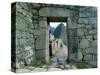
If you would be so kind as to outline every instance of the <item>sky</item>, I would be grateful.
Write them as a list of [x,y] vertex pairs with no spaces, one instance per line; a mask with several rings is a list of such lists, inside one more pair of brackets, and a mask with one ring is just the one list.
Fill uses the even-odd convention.
[[64,22],[50,22],[50,26],[55,28],[61,23],[65,24],[63,25],[66,26],[66,23]]

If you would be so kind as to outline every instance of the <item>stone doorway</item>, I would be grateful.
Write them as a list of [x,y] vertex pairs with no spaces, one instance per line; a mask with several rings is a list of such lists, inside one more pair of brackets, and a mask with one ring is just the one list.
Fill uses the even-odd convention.
[[[67,63],[66,64],[67,67],[62,69],[73,69],[72,67],[73,65],[71,64],[72,66],[69,65],[71,61],[72,62],[77,63],[77,62],[82,65],[84,64],[87,65],[87,64],[92,65],[89,67],[97,67],[97,8],[93,7],[77,6],[64,5],[52,4],[31,3],[30,3],[17,2],[12,5],[12,28],[11,27],[12,35],[11,37],[12,41],[12,61],[12,68],[16,71],[17,68],[20,69],[28,66],[30,70],[30,66],[34,66],[32,68],[36,66],[33,64],[38,64],[39,66],[37,67],[40,67],[41,64],[45,64],[42,66],[42,69],[45,69],[49,71],[50,67],[51,66],[54,68],[57,68],[58,71],[58,67],[53,64],[53,65],[47,65],[51,59],[52,56],[56,54],[52,51],[54,51],[52,48],[53,44],[49,49],[49,31],[48,31],[50,24],[50,22],[66,22],[67,27],[66,31],[67,41],[63,41],[66,42],[67,42],[65,48],[68,47],[68,49],[65,49],[67,51],[68,50],[68,58],[69,62]],[[61,48],[61,50],[64,50],[64,49],[62,49],[64,47],[61,42],[60,46]],[[55,42],[58,47],[58,45],[59,41],[58,38]],[[48,66],[44,68],[44,66],[45,65]],[[58,59],[57,61],[59,61]],[[38,71],[40,71],[39,69]],[[17,17],[14,17],[15,16]]]
[[[67,37],[67,17],[47,17],[47,21],[49,26],[48,32],[49,30],[49,52],[50,60],[54,55],[55,57],[57,53],[60,49],[61,47],[62,49],[63,45],[66,45],[67,47],[68,48],[67,42],[68,44]],[[66,55],[68,53],[68,49],[64,50],[66,51]],[[60,28],[60,29],[59,30],[59,28]],[[62,55],[63,55],[63,54],[62,53]],[[67,59],[67,56],[66,57]]]

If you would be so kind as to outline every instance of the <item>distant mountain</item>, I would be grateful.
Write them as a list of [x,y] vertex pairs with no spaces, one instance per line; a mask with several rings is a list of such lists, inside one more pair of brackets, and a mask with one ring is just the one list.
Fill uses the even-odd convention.
[[54,37],[56,38],[60,38],[60,37],[63,32],[63,31],[65,28],[64,24],[59,24],[56,28],[54,32]]
[[67,37],[66,26],[65,28],[64,24],[60,23],[62,24],[60,24],[55,28],[54,33],[54,38],[58,38],[62,39],[65,44],[68,44],[66,43],[67,41]]
[[55,28],[54,27],[50,27],[49,32],[50,33],[53,35],[54,35]]

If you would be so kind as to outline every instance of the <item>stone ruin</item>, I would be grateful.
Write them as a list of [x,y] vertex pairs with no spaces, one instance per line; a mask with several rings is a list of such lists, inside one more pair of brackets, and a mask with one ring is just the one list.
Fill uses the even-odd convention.
[[49,63],[50,61],[49,41],[49,31],[48,33],[49,26],[49,22],[58,22],[56,21],[62,22],[66,22],[67,24],[66,35],[67,33],[68,51],[68,59],[69,61],[72,60],[85,62],[93,67],[97,67],[97,9],[96,7],[86,6],[71,6],[67,5],[49,4],[33,3],[17,2],[12,4],[12,8],[11,15],[12,13],[11,20],[12,20],[11,25],[12,25],[11,32],[12,36],[11,34],[12,45],[11,43],[12,54],[11,58],[12,64],[12,68],[20,68],[26,66],[31,65],[34,63],[40,62]]

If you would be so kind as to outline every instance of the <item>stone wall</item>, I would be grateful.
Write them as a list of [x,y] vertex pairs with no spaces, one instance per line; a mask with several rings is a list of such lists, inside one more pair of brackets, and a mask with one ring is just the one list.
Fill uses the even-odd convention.
[[[16,68],[21,68],[25,66],[30,65],[37,62],[37,61],[40,62],[44,62],[44,61],[48,62],[48,58],[49,59],[47,55],[49,55],[48,52],[48,50],[46,53],[46,49],[47,51],[49,47],[47,43],[48,43],[50,42],[46,42],[46,38],[48,41],[49,35],[47,35],[48,33],[47,22],[46,18],[42,17],[39,16],[38,6],[36,4],[36,7],[31,4],[25,3],[16,3]],[[35,8],[32,8],[33,7]]]
[[[13,20],[12,25],[12,61],[14,62],[13,56],[16,55],[16,68],[21,68],[27,65],[30,65],[35,62],[49,62],[49,34],[48,30],[49,26],[47,22],[47,18],[50,17],[67,17],[66,24],[67,22],[67,27],[68,45],[68,55],[70,60],[72,59],[77,60],[78,57],[78,61],[82,61],[87,63],[95,67],[96,67],[97,63],[97,9],[94,7],[73,6],[60,5],[46,4],[25,3],[21,2],[17,2],[12,8],[13,11],[12,12],[12,21]],[[13,53],[14,49],[14,43],[13,34],[15,29],[15,35],[16,43],[15,47],[16,53]],[[15,26],[13,29],[14,24],[14,20],[13,19],[15,19]],[[15,12],[16,14],[17,15],[13,15],[13,12]],[[17,16],[15,17],[13,17],[13,16]],[[55,11],[56,10],[58,11]]]
[[22,66],[18,67],[20,63],[21,64],[24,66],[30,65],[31,64],[33,59],[34,59],[34,41],[33,36],[34,38],[33,32],[32,13],[30,9],[31,7],[31,5],[24,3],[16,3],[16,67],[20,68],[21,67],[22,69]]
[[90,64],[94,66],[98,65],[97,64],[97,8],[95,7],[81,7],[79,10],[79,16],[77,24],[77,33],[78,41],[78,45],[79,53],[81,51],[83,56],[82,57],[82,61],[86,61],[85,62]]
[[[73,6],[73,8],[70,7],[71,12],[67,22],[68,22],[68,30],[67,28],[68,34],[68,42],[69,46],[68,47],[70,51],[69,52],[70,60],[72,60],[81,61],[86,63],[94,67],[98,66],[97,65],[97,8],[95,7],[87,7],[83,6],[77,7]],[[78,59],[78,60],[76,59],[77,57]]]
[[[14,3],[16,4],[12,4],[12,14],[12,19],[15,20],[15,25],[13,22],[12,25],[12,30],[15,29],[15,31],[14,35],[12,31],[12,36],[13,36],[16,38],[11,40],[14,41],[15,39],[15,50],[13,48],[12,52],[13,52],[12,54],[12,61],[14,64],[13,63],[12,67],[19,68],[23,68],[23,67],[31,64],[35,58],[34,51],[34,41],[33,36],[34,38],[33,32],[33,28],[32,13],[30,9],[31,7],[32,6],[26,3]],[[14,14],[13,16],[13,12],[15,12],[15,16]],[[15,56],[14,60],[13,57],[13,56]],[[13,18],[14,16],[16,17],[14,18]],[[13,47],[13,45],[11,46]],[[15,54],[14,52],[15,51]]]
[[70,16],[68,17],[67,24],[68,25],[67,28],[68,42],[68,57],[69,55],[68,60],[70,61],[71,60],[75,60],[76,62],[77,58],[78,48],[78,43],[77,30],[77,25],[79,10],[78,11],[79,7],[73,6],[71,6],[67,9],[70,9]]

